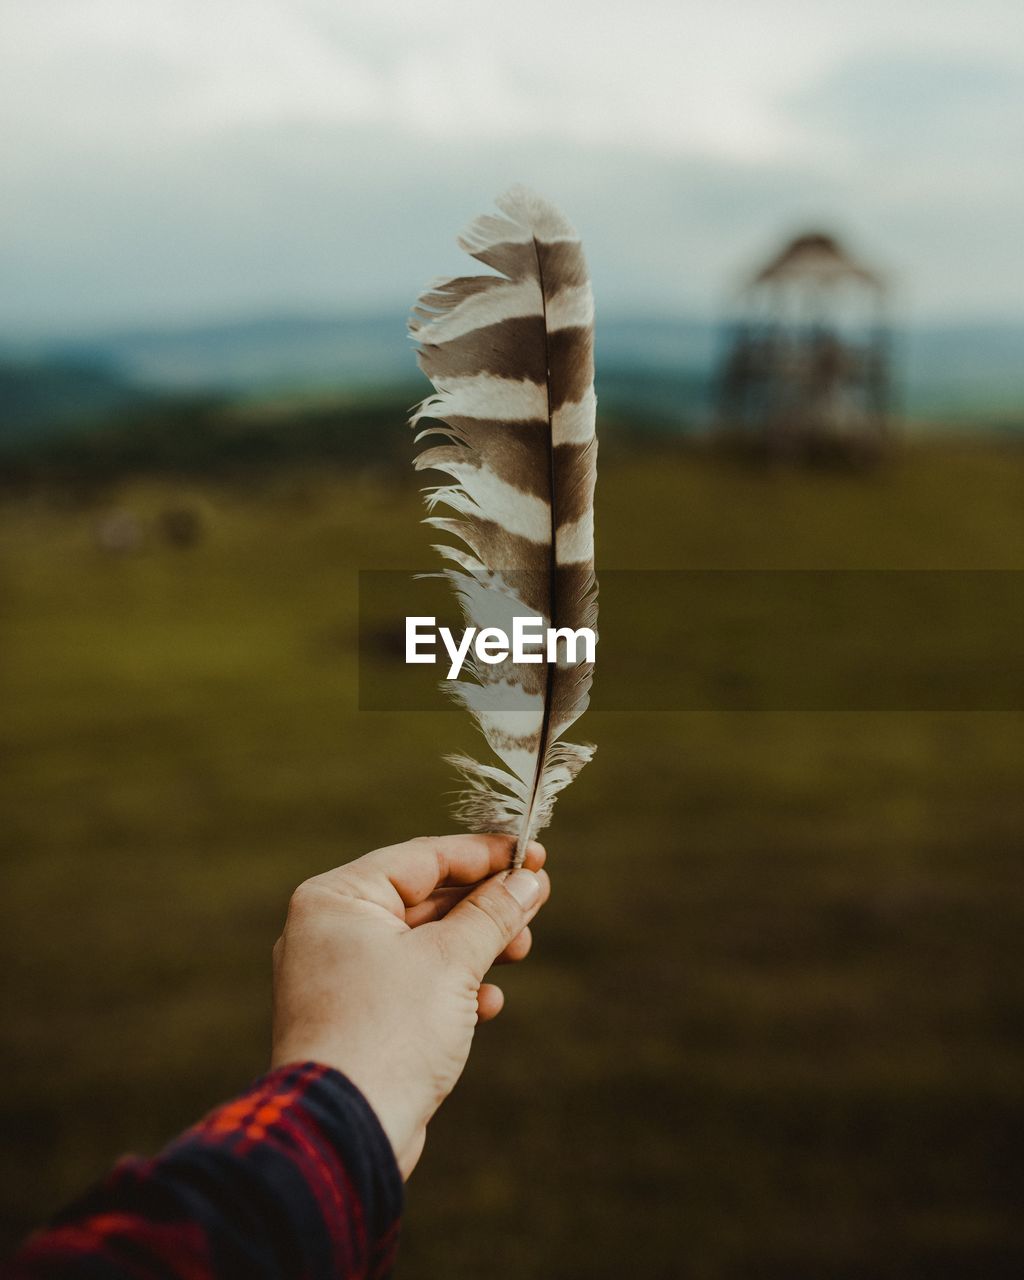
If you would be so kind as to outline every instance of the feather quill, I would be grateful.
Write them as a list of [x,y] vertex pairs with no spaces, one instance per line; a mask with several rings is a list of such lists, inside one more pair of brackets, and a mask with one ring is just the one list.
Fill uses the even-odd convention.
[[[411,417],[420,449],[414,467],[445,472],[450,482],[427,490],[428,525],[457,539],[460,545],[438,544],[467,626],[499,626],[510,634],[512,617],[541,617],[544,628],[596,628],[597,586],[594,569],[593,508],[597,455],[593,355],[593,298],[580,238],[557,209],[529,190],[517,186],[495,201],[502,214],[477,217],[457,243],[494,273],[438,280],[418,299],[409,322],[420,366],[435,386]],[[593,663],[568,661],[562,653],[557,663],[466,663],[470,678],[444,682],[448,693],[473,716],[500,765],[482,763],[465,756],[448,757],[464,781],[454,813],[473,830],[503,832],[517,836],[512,866],[522,865],[527,843],[549,822],[556,796],[592,757],[595,747],[565,742],[563,736],[588,706]]]

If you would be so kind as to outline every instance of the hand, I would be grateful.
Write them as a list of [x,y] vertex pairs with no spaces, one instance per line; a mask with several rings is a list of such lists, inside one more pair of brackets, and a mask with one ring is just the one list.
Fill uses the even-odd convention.
[[341,1070],[367,1098],[392,1144],[403,1178],[409,1175],[422,1152],[427,1124],[466,1066],[476,1023],[496,1017],[504,1004],[501,990],[482,979],[493,962],[522,960],[532,945],[528,924],[550,894],[543,847],[535,843],[528,846],[525,869],[506,873],[516,841],[500,834],[421,838],[379,850],[301,884],[291,898],[285,929],[274,949],[273,1067],[310,1060]]

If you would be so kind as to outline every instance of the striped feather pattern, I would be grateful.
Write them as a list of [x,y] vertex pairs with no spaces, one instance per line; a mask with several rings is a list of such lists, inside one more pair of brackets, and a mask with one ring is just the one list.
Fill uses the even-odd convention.
[[[502,216],[480,216],[459,240],[460,247],[496,273],[437,281],[419,298],[409,322],[420,365],[436,389],[412,415],[419,449],[415,468],[442,472],[450,481],[427,490],[428,524],[457,541],[437,546],[468,626],[498,626],[511,635],[513,617],[541,617],[545,627],[595,628],[597,612],[593,518],[596,457],[592,292],[581,244],[572,227],[554,207],[527,189],[515,188],[496,201]],[[592,663],[482,664],[470,658],[468,679],[445,682],[450,695],[472,714],[501,765],[452,756],[464,782],[455,813],[473,829],[506,832],[518,836],[514,865],[521,865],[527,842],[549,822],[555,798],[593,756],[593,746],[567,744],[562,736],[586,709],[592,677]]]

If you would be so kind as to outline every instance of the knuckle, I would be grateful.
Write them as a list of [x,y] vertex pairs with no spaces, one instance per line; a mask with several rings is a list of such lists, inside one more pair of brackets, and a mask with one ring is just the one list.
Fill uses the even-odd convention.
[[521,912],[519,906],[503,886],[496,886],[495,890],[468,898],[467,903],[470,908],[492,933],[504,938],[508,938],[517,931]]
[[291,896],[288,907],[288,920],[293,921],[305,919],[316,910],[321,900],[321,890],[310,881],[305,881],[296,887]]
[[465,915],[467,919],[473,922],[473,927],[479,930],[485,930],[489,933],[493,933],[498,927],[498,923],[491,911],[479,900],[474,898],[467,898],[465,905]]

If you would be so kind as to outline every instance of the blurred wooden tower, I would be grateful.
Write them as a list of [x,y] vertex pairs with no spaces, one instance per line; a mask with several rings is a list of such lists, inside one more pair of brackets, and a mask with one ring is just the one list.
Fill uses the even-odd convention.
[[717,421],[720,433],[732,442],[770,456],[872,457],[885,439],[889,389],[888,341],[885,323],[886,288],[880,276],[853,259],[833,237],[816,231],[799,236],[752,278],[742,293],[736,321],[731,325],[718,385]]

